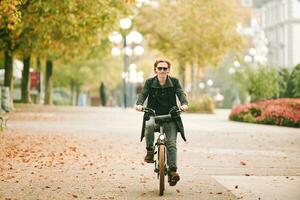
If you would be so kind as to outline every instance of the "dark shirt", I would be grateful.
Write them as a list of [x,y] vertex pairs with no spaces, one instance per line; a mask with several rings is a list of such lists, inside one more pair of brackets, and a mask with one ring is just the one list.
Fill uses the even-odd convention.
[[171,108],[171,106],[169,102],[169,98],[168,96],[167,89],[165,88],[158,88],[157,95],[157,104],[155,106],[154,110],[155,110],[157,115],[161,115],[168,114]]
[[185,93],[183,91],[179,82],[176,78],[168,76],[165,84],[162,87],[159,83],[157,76],[155,76],[155,77],[147,79],[142,91],[138,99],[136,104],[139,105],[143,105],[144,101],[148,98],[148,102],[147,107],[149,107],[155,110],[157,115],[161,115],[168,114],[170,110],[173,106],[176,106],[176,95],[177,95],[181,104],[188,104]]

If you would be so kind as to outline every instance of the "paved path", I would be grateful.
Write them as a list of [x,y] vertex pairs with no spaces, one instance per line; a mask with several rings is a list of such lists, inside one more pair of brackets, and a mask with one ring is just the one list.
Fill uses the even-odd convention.
[[144,154],[144,143],[139,142],[142,114],[130,109],[126,110],[115,108],[30,107],[19,109],[10,116],[7,130],[1,133],[0,139],[0,199],[151,199],[265,199],[300,200],[300,129],[242,123],[228,121],[229,110],[217,110],[216,114],[182,114],[188,142],[178,141],[178,159],[181,181],[174,187],[167,186],[164,197],[158,197],[158,182],[153,171],[153,166],[142,162]]

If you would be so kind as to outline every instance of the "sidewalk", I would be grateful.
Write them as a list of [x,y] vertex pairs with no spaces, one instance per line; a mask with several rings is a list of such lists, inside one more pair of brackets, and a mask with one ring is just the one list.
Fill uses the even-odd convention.
[[215,115],[182,114],[188,142],[184,142],[178,138],[178,162],[181,181],[174,187],[166,186],[166,191],[164,197],[158,197],[158,181],[153,171],[153,165],[149,165],[142,162],[145,151],[144,144],[139,142],[142,114],[129,109],[125,111],[117,108],[34,107],[15,111],[10,117],[7,129],[0,134],[0,199],[172,199],[281,199],[298,200],[300,196],[298,189],[300,185],[300,136],[299,129],[233,122],[227,120],[228,110],[218,110]]

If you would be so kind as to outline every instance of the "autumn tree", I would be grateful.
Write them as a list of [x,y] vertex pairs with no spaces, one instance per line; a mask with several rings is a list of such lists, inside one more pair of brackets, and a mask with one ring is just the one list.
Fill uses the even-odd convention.
[[0,51],[4,51],[4,58],[5,62],[4,63],[5,67],[4,86],[9,87],[10,89],[10,93],[12,94],[13,83],[12,79],[13,75],[13,56],[14,50],[17,44],[16,43],[17,28],[20,23],[22,14],[21,15],[20,8],[21,10],[22,1],[20,0],[2,0],[0,3]]
[[35,18],[42,24],[39,28],[42,30],[38,32],[45,33],[40,35],[38,47],[42,47],[41,54],[47,58],[47,63],[46,76],[46,93],[45,104],[51,104],[52,73],[53,61],[62,58],[72,59],[77,56],[82,56],[91,46],[99,44],[104,35],[112,29],[116,23],[115,23],[119,16],[121,14],[126,11],[126,6],[124,3],[111,0],[107,1],[80,0],[78,1],[44,2],[42,4],[42,8],[39,12],[40,14],[38,18]]
[[[49,1],[50,0],[43,1],[28,0],[26,1],[4,1],[9,8],[15,8],[15,10],[8,12],[1,0],[2,10],[8,13],[6,18],[2,17],[0,22],[1,28],[1,44],[7,49],[11,52],[18,50],[18,53],[24,57],[24,67],[22,85],[22,98],[24,102],[28,102],[29,76],[30,60],[31,54],[43,58],[46,62],[46,93],[45,104],[51,104],[51,93],[52,83],[53,61],[63,58],[71,59],[77,56],[82,56],[87,49],[94,45],[97,45],[107,32],[111,30],[119,16],[126,11],[126,2],[118,2],[111,0],[107,1],[103,0],[97,1],[89,0]],[[5,77],[12,77],[12,64],[11,66],[6,64]],[[12,89],[12,78],[6,78],[4,84],[8,86]],[[12,12],[16,12],[19,17],[13,22],[14,18],[9,18]],[[4,59],[12,62],[12,53],[9,54],[11,59]],[[17,22],[19,22],[18,26],[12,26]]]
[[[170,2],[166,0],[160,2],[159,8],[154,8],[146,6],[141,9],[137,20],[137,27],[147,36],[150,47],[157,49],[166,55],[179,63],[179,68],[180,74],[185,74],[187,63],[191,69],[191,81],[192,89],[195,90],[196,81],[205,67],[212,66],[216,66],[230,49],[235,49],[241,46],[242,39],[235,30],[240,17],[237,7],[236,1],[232,0],[227,1],[215,0],[208,1],[204,0],[179,0]],[[184,79],[183,75],[180,79]]]

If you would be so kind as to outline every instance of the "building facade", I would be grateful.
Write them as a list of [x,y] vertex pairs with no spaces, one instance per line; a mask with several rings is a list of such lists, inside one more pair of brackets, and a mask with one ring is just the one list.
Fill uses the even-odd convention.
[[300,0],[253,0],[253,6],[258,9],[261,14],[261,25],[263,29],[268,40],[268,64],[275,66],[291,68],[296,65],[300,63]]

